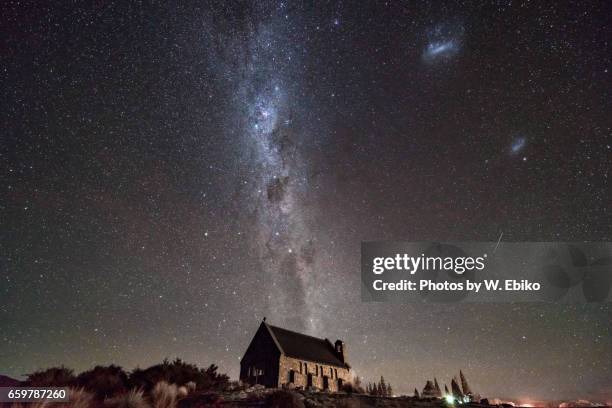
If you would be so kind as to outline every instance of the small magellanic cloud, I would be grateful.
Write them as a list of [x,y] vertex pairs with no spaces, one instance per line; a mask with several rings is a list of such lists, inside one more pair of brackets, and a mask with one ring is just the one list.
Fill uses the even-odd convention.
[[519,137],[514,138],[510,147],[510,153],[514,155],[520,153],[525,147],[527,143],[527,139],[523,136],[519,136]]

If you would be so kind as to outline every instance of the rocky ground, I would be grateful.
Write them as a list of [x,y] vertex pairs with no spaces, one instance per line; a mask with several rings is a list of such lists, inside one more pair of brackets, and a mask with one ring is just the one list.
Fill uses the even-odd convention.
[[361,394],[332,393],[300,390],[284,390],[266,389],[262,387],[253,387],[245,390],[229,393],[225,393],[217,398],[208,397],[205,402],[203,398],[191,398],[181,401],[180,408],[221,407],[250,407],[293,408],[390,408],[440,408],[446,406],[441,399],[418,399],[410,397],[401,397],[391,398],[377,397]]

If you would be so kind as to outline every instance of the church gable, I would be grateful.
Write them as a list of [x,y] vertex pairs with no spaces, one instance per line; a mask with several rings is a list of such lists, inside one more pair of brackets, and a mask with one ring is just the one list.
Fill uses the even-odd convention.
[[261,384],[270,387],[276,387],[278,383],[279,360],[281,352],[276,341],[270,333],[268,328],[262,323],[248,347],[240,363],[240,379],[245,382],[252,384]]
[[269,327],[263,322],[262,322],[250,343],[245,353],[245,357],[250,354],[254,353],[263,348],[264,349],[271,353],[278,352],[279,356],[283,352],[278,342],[271,333]]

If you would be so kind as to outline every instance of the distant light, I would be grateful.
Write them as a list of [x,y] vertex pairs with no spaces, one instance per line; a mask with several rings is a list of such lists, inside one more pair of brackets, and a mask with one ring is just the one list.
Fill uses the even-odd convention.
[[449,404],[454,404],[455,400],[455,398],[451,395],[446,395],[445,397],[445,401]]

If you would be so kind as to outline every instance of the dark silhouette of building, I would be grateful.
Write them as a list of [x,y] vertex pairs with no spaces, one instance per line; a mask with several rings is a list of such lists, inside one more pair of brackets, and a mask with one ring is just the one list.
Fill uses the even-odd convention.
[[241,361],[240,380],[251,385],[260,384],[268,387],[275,388],[284,386],[302,388],[312,387],[324,390],[337,391],[347,382],[351,380],[350,366],[347,362],[346,345],[340,340],[336,340],[333,344],[327,339],[321,339],[269,325],[264,318],[246,351]]

